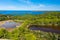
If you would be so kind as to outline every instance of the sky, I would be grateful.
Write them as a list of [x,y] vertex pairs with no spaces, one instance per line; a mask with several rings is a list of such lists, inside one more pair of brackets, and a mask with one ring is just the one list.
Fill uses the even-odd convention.
[[34,10],[43,11],[47,11],[45,10],[50,11],[60,11],[60,0],[0,0],[0,10]]

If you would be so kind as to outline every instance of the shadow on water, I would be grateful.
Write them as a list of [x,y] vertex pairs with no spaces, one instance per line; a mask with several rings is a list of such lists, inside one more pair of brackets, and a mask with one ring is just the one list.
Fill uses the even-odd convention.
[[32,25],[31,24],[28,28],[31,30],[39,30],[47,32],[57,33],[60,34],[60,30],[55,29],[46,27],[44,26]]

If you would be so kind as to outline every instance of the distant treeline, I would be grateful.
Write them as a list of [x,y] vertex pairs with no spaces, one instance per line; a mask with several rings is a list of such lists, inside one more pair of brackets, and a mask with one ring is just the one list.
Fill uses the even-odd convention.
[[53,23],[58,24],[60,25],[60,12],[44,12],[46,13],[34,15],[28,14],[20,16],[22,15],[18,16],[20,15],[11,16],[13,15],[2,15],[1,13],[0,17],[0,21],[7,20],[26,20],[33,21],[33,23],[37,23],[44,24],[49,24],[47,23],[51,24],[49,23],[55,24]]

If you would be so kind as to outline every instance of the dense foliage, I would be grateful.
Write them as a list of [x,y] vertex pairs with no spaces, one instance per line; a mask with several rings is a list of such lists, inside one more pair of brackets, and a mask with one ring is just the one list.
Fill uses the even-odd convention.
[[[51,24],[49,23],[54,24],[60,24],[60,12],[47,12],[43,14],[32,15],[32,14],[21,15],[23,16],[19,15],[21,16],[17,15],[18,16],[7,15],[2,15],[1,13],[0,18],[1,22],[3,20],[9,20],[7,19],[12,20],[25,20],[34,21],[31,23],[35,23],[33,22],[40,24],[38,23],[43,24],[41,23],[46,24]],[[48,20],[49,20],[49,21],[48,22]]]
[[31,24],[44,25],[50,25],[50,24],[54,26],[58,25],[56,26],[60,28],[60,12],[46,12],[45,14],[33,15],[30,14],[19,16],[5,15],[0,15],[0,21],[7,20],[14,20],[15,22],[19,22],[23,21],[24,22],[20,25],[21,26],[15,29],[11,32],[10,32],[6,30],[1,28],[0,31],[0,38],[6,39],[17,40],[58,40],[58,36],[60,36],[60,34],[53,33],[49,32],[37,31],[35,31],[29,30],[27,26]]

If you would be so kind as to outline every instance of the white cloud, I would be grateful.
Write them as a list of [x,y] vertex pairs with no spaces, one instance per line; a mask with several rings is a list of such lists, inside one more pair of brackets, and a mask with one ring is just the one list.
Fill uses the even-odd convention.
[[21,5],[19,6],[20,5],[16,6],[11,5],[7,6],[0,6],[0,10],[41,10],[39,11],[44,10],[42,11],[46,10],[44,11],[48,10],[46,11],[52,10],[50,11],[55,10],[60,10],[60,8],[55,6],[49,5],[40,4],[38,5],[31,5],[25,6]]
[[0,6],[0,10],[5,10],[16,9],[18,7],[14,6]]
[[28,0],[17,0],[23,3],[30,4],[32,4],[32,2]]
[[[38,4],[34,3],[29,0],[18,0],[19,2],[19,3],[15,5],[14,2],[12,6],[12,4],[3,5],[5,4],[1,5],[3,4],[0,4],[0,10],[60,10],[60,6],[57,5],[53,6],[55,5],[50,5],[40,4],[42,3]],[[21,2],[21,3],[20,4],[20,2]]]
[[11,9],[16,8],[16,6],[7,6],[7,8]]
[[46,7],[46,5],[42,4],[38,5],[41,7]]

